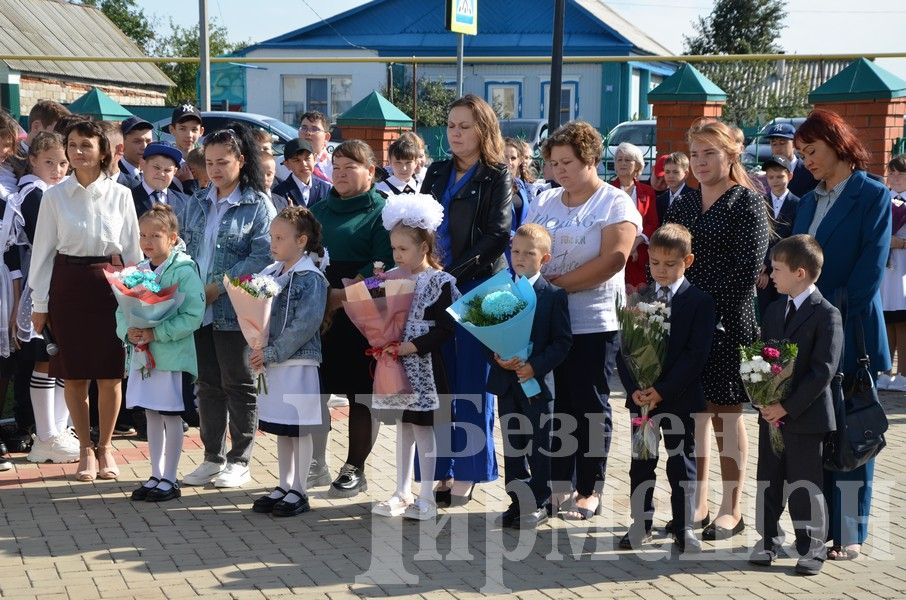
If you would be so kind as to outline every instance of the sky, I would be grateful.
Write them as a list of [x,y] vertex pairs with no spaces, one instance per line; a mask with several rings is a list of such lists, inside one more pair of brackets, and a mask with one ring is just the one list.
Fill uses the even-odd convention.
[[[845,0],[787,0],[788,15],[779,42],[787,53],[843,53],[906,52],[906,36],[903,32],[903,25],[906,21],[906,4],[899,0],[863,0],[858,3]],[[209,14],[227,26],[231,40],[258,42],[291,31],[365,3],[361,0],[260,0],[254,1],[254,10],[249,10],[250,0],[207,0]],[[683,36],[692,34],[692,22],[699,16],[706,16],[713,7],[713,0],[606,0],[611,7],[662,44],[678,54],[683,48]],[[190,0],[138,0],[138,4],[150,15],[158,16],[163,24],[171,17],[181,24],[197,18],[197,3]],[[882,67],[906,79],[906,58],[881,60]],[[442,0],[427,0],[438,4],[440,10]],[[481,1],[478,14],[481,20]]]

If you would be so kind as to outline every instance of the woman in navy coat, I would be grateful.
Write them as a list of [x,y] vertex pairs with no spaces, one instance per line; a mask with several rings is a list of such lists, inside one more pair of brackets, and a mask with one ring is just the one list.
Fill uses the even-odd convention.
[[[859,324],[864,329],[866,349],[874,371],[886,371],[891,365],[879,291],[888,256],[891,233],[890,193],[882,184],[869,177],[865,170],[869,155],[853,129],[835,112],[819,109],[812,112],[795,134],[795,143],[808,169],[820,183],[801,199],[792,234],[808,233],[815,237],[824,250],[824,268],[817,282],[821,294],[840,308],[842,295],[846,295],[844,357],[843,362],[844,386],[856,368],[855,333]],[[827,558],[842,560],[856,558],[866,538],[874,465],[873,460],[861,468],[845,473],[827,471],[824,492],[830,515],[830,538],[834,541]],[[842,495],[858,493],[858,502]],[[852,485],[843,482],[861,482],[857,492]],[[851,506],[857,506],[857,514],[852,514]]]

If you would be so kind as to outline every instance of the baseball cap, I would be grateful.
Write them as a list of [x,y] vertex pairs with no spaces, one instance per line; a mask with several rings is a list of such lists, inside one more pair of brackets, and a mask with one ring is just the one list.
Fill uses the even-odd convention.
[[762,165],[762,169],[765,170],[770,166],[778,166],[783,168],[792,173],[792,166],[789,160],[785,157],[778,155],[774,155],[764,161]]
[[790,123],[776,123],[762,136],[768,138],[774,137],[794,140],[795,129]]
[[659,178],[663,178],[665,175],[665,165],[669,155],[666,154],[658,156],[656,160],[654,167],[652,171],[653,175]]
[[183,160],[183,154],[179,149],[169,144],[158,142],[147,145],[143,153],[143,159],[147,159],[154,156],[164,156],[173,160],[178,167],[180,166]]
[[171,119],[171,124],[176,124],[184,120],[191,119],[196,119],[199,123],[203,123],[201,114],[197,108],[193,104],[185,103],[184,104],[177,106],[173,111]]
[[313,154],[313,149],[311,145],[307,140],[297,138],[289,141],[285,144],[283,154],[285,159],[291,158],[301,152],[306,151]]
[[120,126],[122,134],[126,135],[135,130],[140,129],[153,129],[153,125],[149,122],[137,116],[133,116],[122,122]]

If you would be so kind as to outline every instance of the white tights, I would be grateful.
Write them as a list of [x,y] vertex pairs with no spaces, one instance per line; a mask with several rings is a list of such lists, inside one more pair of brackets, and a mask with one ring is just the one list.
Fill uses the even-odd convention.
[[411,493],[412,482],[414,477],[414,459],[417,451],[420,469],[421,481],[419,497],[433,503],[434,496],[433,491],[436,456],[436,441],[433,427],[405,423],[398,419],[396,423],[397,427],[397,483],[396,496],[402,498],[408,498]]
[[[152,476],[160,480],[166,479],[172,482],[176,482],[178,465],[182,450],[184,434],[181,415],[164,415],[154,410],[145,410],[146,415],[148,444],[152,471]],[[169,489],[169,485],[165,483],[156,485],[165,489]]]
[[[294,502],[299,499],[298,494],[305,495],[308,475],[312,459],[313,449],[312,437],[309,433],[298,437],[282,436],[277,436],[277,452],[279,475],[278,487],[282,488],[288,494],[284,499],[288,502]],[[284,495],[275,489],[270,496],[276,499]]]

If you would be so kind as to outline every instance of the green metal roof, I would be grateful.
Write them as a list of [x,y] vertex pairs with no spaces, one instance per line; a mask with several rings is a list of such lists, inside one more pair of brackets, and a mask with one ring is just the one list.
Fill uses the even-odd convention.
[[684,63],[681,67],[648,94],[648,101],[710,101],[714,102],[725,101],[727,97],[725,92],[703,74],[688,63]]
[[864,58],[860,58],[849,65],[835,76],[811,92],[808,99],[810,103],[815,103],[854,100],[872,100],[900,98],[906,96],[906,81],[879,67],[875,63]]
[[413,120],[379,93],[375,91],[369,95],[338,117],[336,123],[340,126],[375,126],[398,127],[413,127]]
[[87,115],[99,119],[113,121],[122,121],[134,115],[102,91],[96,87],[91,87],[93,88],[67,106],[72,113]]

